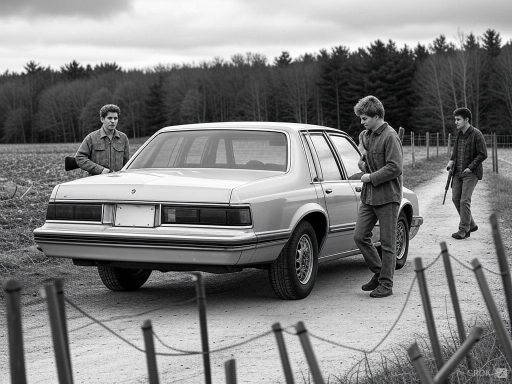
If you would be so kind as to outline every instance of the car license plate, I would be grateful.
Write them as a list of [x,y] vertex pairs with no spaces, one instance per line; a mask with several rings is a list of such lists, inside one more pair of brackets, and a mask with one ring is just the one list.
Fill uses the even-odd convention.
[[115,221],[115,226],[132,227],[154,227],[155,217],[155,205],[146,205],[124,204],[117,204],[116,208]]

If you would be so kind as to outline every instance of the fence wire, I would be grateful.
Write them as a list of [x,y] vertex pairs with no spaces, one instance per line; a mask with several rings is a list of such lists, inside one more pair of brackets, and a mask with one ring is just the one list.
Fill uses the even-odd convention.
[[241,342],[236,343],[214,349],[212,349],[208,352],[198,351],[183,350],[175,347],[173,347],[167,344],[153,331],[153,334],[158,341],[159,341],[161,345],[171,350],[184,353],[185,354],[193,355],[204,354],[211,354],[231,349],[238,347],[264,337],[274,332],[270,329],[269,331],[259,334]]
[[[460,265],[466,269],[471,271],[473,272],[476,270],[473,267],[468,265],[456,257],[449,253],[449,257],[455,261]],[[481,268],[491,274],[499,276],[505,276],[508,274],[505,272],[497,272],[487,268],[482,265],[481,264]]]
[[[412,281],[407,294],[406,298],[398,316],[397,317],[390,328],[385,335],[373,348],[369,349],[365,349],[349,346],[348,345],[332,341],[320,336],[314,334],[308,331],[309,335],[314,338],[335,346],[354,351],[364,353],[365,355],[373,353],[389,336],[394,329],[401,318],[409,301],[412,290],[417,279],[417,276],[415,276]],[[291,333],[295,335],[297,333]]]

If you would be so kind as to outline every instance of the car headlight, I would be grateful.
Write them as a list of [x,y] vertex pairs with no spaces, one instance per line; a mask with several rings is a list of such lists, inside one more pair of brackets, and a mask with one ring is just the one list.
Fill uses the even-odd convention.
[[231,226],[247,226],[252,224],[250,210],[248,207],[238,208],[231,207],[227,208],[215,207],[193,207],[171,206],[162,206],[162,224],[187,224],[208,225]]

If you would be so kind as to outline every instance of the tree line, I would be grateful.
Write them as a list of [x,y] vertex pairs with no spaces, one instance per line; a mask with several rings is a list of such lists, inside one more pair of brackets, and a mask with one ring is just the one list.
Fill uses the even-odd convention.
[[106,103],[115,103],[121,107],[120,129],[133,138],[149,136],[162,126],[217,121],[283,121],[324,125],[344,130],[355,137],[362,128],[353,111],[353,106],[363,96],[372,94],[381,99],[386,109],[386,120],[395,128],[401,127],[418,133],[440,131],[443,139],[454,129],[452,113],[455,108],[465,106],[473,111],[473,124],[485,132],[510,133],[512,114],[512,41],[503,44],[500,34],[491,28],[481,36],[459,34],[457,43],[449,42],[443,34],[427,46],[420,44],[413,48],[407,46],[397,47],[396,42],[376,40],[367,47],[352,51],[343,46],[324,49],[315,54],[306,53],[296,58],[284,51],[270,63],[267,57],[256,53],[236,54],[228,60],[218,58],[196,65],[160,65],[144,70],[125,70],[115,63],[83,66],[75,60],[55,70],[32,61],[27,62],[22,73],[6,72],[0,75],[0,143],[78,142],[89,132],[99,127],[99,108]]

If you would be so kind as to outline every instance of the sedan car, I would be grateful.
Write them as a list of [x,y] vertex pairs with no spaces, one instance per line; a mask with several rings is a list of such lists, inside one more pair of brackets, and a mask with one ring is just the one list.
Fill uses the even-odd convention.
[[[119,172],[88,177],[57,185],[50,196],[45,224],[33,232],[39,248],[48,256],[71,258],[76,266],[97,266],[102,283],[111,290],[131,290],[140,288],[148,279],[152,271],[202,271],[218,273],[236,272],[246,268],[260,268],[268,271],[271,286],[278,297],[285,299],[300,299],[309,295],[315,283],[319,263],[361,253],[353,239],[361,189],[358,148],[350,137],[342,131],[314,125],[262,122],[231,122],[174,126],[161,129],[146,141]],[[403,267],[407,257],[409,242],[416,234],[422,222],[416,195],[405,187],[398,220],[397,243],[397,268]],[[379,246],[378,229],[374,233],[374,242]]]

